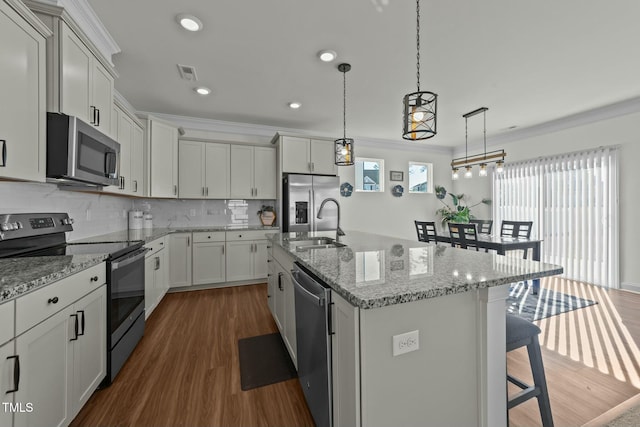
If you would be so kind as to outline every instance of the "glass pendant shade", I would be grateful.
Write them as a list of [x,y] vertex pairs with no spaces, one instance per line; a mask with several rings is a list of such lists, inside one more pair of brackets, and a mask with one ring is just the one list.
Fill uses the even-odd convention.
[[335,139],[335,164],[339,166],[349,166],[354,164],[354,154],[353,150],[354,144],[354,140],[350,138]]
[[498,173],[502,173],[504,170],[504,161],[500,160],[496,162],[496,172]]
[[436,135],[437,131],[436,127],[437,103],[437,94],[426,91],[421,91],[408,94],[403,98],[404,110],[403,140],[423,140],[431,138]]
[[472,167],[467,165],[465,173],[465,178],[472,178],[473,176]]
[[485,163],[481,163],[480,165],[479,176],[484,177],[488,176],[487,175],[487,166]]
[[452,172],[452,180],[458,180],[459,176],[459,172],[458,168],[454,168]]

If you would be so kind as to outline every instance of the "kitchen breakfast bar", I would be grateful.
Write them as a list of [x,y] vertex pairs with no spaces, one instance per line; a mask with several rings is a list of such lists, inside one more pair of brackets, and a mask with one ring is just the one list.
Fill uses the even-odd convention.
[[300,358],[296,362],[295,337],[291,335],[292,321],[278,305],[277,293],[284,288],[279,280],[292,280],[290,274],[295,262],[332,291],[328,323],[331,340],[333,425],[379,426],[398,425],[472,425],[492,427],[507,425],[505,322],[505,301],[511,283],[563,273],[562,267],[519,258],[460,249],[442,244],[428,244],[355,231],[348,231],[336,244],[336,234],[331,232],[283,233],[271,235],[269,303],[293,360],[300,366]]

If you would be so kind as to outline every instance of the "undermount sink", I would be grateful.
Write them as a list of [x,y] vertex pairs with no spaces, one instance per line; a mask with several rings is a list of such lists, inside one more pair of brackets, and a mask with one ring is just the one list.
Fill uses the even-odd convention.
[[337,242],[331,242],[333,243],[322,244],[300,245],[296,246],[296,251],[304,251],[312,249],[334,248],[344,247],[345,245],[341,243]]
[[289,242],[295,246],[296,251],[304,251],[312,249],[335,248],[347,246],[343,244],[335,241],[334,239],[326,237],[319,237],[317,238],[312,238],[303,240],[293,241]]

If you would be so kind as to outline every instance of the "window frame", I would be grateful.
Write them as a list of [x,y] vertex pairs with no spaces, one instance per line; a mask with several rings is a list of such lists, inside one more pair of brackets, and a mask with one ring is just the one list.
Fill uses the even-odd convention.
[[[367,193],[383,193],[385,185],[384,184],[385,178],[384,159],[373,158],[357,157],[355,161],[355,184],[354,189],[356,192]],[[358,172],[359,168],[358,163],[365,163],[363,162],[377,163],[379,166],[379,190],[368,190],[363,188],[359,188],[358,181]],[[362,169],[364,172],[364,165],[362,165]],[[364,183],[361,184],[364,186]]]
[[[408,176],[408,181],[407,185],[409,194],[434,194],[433,173],[433,163],[413,161],[409,161],[408,164],[407,174]],[[427,170],[426,172],[427,176],[427,187],[425,191],[413,191],[410,183],[411,177],[411,166],[426,166]]]

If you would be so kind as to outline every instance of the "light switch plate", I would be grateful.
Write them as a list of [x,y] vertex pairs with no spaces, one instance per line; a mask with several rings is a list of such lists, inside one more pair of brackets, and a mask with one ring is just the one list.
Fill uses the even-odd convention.
[[419,349],[419,330],[415,330],[409,332],[393,336],[393,356],[396,356],[410,352],[415,351]]

